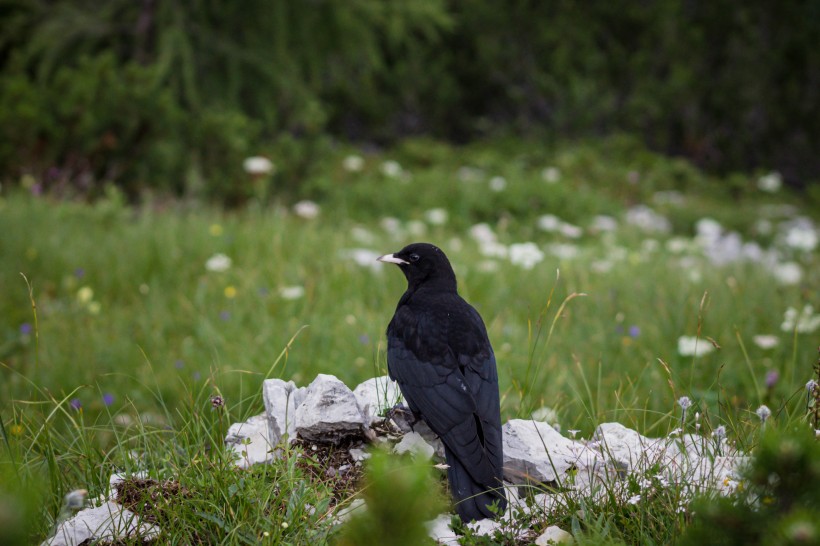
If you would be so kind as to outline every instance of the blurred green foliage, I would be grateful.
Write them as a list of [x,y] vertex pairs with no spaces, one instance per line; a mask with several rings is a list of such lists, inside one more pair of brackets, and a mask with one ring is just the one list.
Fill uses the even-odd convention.
[[393,544],[397,546],[414,546],[435,543],[429,538],[425,522],[436,517],[446,506],[442,493],[433,478],[430,465],[399,457],[382,450],[374,450],[367,464],[366,475],[361,494],[366,504],[353,511],[353,517],[342,528],[342,532],[335,544],[344,546]]
[[716,544],[727,545],[777,545],[820,544],[820,447],[813,431],[803,425],[798,429],[782,431],[766,430],[759,447],[745,473],[743,484],[748,489],[739,497],[724,497],[702,500],[693,506],[695,514],[694,522],[683,535],[682,545]]
[[204,195],[234,202],[249,197],[240,163],[245,155],[270,155],[280,167],[279,186],[295,191],[331,136],[382,144],[405,136],[423,134],[459,142],[498,132],[521,132],[542,138],[633,132],[656,150],[687,156],[701,166],[723,172],[748,169],[779,169],[790,184],[806,185],[820,174],[817,85],[820,74],[820,51],[814,45],[820,30],[820,4],[811,0],[771,3],[664,0],[649,3],[453,0],[248,1],[244,2],[173,1],[1,0],[0,9],[0,172],[7,183],[26,173],[43,179],[47,189],[93,196],[112,180],[134,197],[146,189]]

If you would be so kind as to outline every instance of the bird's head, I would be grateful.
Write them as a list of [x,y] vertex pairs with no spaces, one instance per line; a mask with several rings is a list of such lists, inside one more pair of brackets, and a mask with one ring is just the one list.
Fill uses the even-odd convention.
[[384,255],[378,258],[380,262],[397,264],[407,279],[409,288],[415,288],[423,283],[428,284],[434,283],[455,290],[456,286],[455,274],[447,257],[438,247],[428,243],[412,243],[396,253]]

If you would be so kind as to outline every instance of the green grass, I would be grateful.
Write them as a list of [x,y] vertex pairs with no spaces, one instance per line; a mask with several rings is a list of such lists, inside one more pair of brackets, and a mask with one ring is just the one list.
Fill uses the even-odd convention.
[[[527,415],[531,408],[553,407],[564,430],[577,429],[587,437],[600,422],[619,421],[648,435],[662,435],[680,424],[675,401],[685,394],[693,399],[704,433],[722,423],[741,447],[754,446],[758,428],[753,411],[763,402],[773,408],[775,421],[794,422],[805,412],[804,384],[811,376],[817,342],[810,334],[781,331],[785,310],[818,301],[820,276],[816,254],[794,252],[788,257],[802,265],[805,277],[799,285],[780,286],[759,263],[739,263],[717,268],[694,251],[686,268],[665,243],[672,237],[692,238],[695,222],[706,215],[766,246],[778,238],[758,231],[756,222],[772,204],[791,204],[801,215],[817,216],[818,205],[784,193],[772,196],[757,191],[752,177],[727,183],[707,178],[684,163],[649,154],[625,139],[547,149],[532,143],[502,141],[460,149],[426,141],[410,141],[392,151],[366,156],[362,173],[341,168],[346,149],[316,165],[301,194],[279,196],[269,205],[226,211],[193,202],[152,200],[137,208],[124,206],[116,193],[92,205],[6,191],[0,198],[0,414],[4,426],[2,463],[44,486],[47,511],[56,516],[63,493],[80,486],[100,495],[112,470],[148,468],[156,478],[178,477],[203,505],[177,515],[187,523],[173,540],[182,544],[199,535],[231,544],[282,536],[281,522],[296,521],[271,508],[301,493],[316,507],[328,499],[323,483],[287,461],[245,474],[230,469],[220,446],[228,425],[262,411],[260,384],[268,376],[309,383],[317,373],[333,373],[350,385],[385,372],[383,332],[405,283],[398,271],[359,266],[343,253],[346,249],[366,248],[380,254],[394,251],[414,240],[434,241],[448,253],[457,272],[461,294],[483,314],[498,358],[503,419]],[[646,234],[622,221],[614,235],[586,232],[578,241],[537,229],[537,217],[549,213],[586,229],[595,214],[619,216],[635,203],[647,203],[670,220],[673,234]],[[482,256],[468,229],[479,221],[489,223],[503,245],[531,241],[543,248],[556,242],[577,245],[578,257],[563,260],[549,253],[532,270]],[[697,358],[677,354],[677,339],[683,335],[715,340],[721,349]],[[317,200],[322,213],[313,221],[294,216],[289,206],[301,197]],[[265,488],[265,501],[248,507],[229,493],[241,480],[256,497]],[[396,159],[411,176],[404,181],[383,175],[379,167],[386,159]],[[205,262],[219,252],[231,257],[233,267],[223,272],[206,271]],[[675,190],[684,196],[684,205],[654,203],[655,192]],[[290,541],[315,540],[307,523],[290,526]],[[424,221],[430,208],[445,208],[449,220],[442,226]],[[674,536],[680,526],[664,524],[659,534],[649,525],[643,539]],[[777,335],[779,345],[763,350],[752,341],[758,334]],[[560,168],[560,181],[547,185],[540,172],[551,165]],[[492,176],[503,176],[508,186],[500,193],[487,190]],[[224,410],[212,411],[208,399],[218,393],[227,400]],[[303,297],[284,299],[281,288],[302,286]],[[385,216],[399,219],[398,234],[382,228]],[[459,168],[472,167],[475,180],[459,180]],[[767,389],[764,377],[773,370],[779,373],[777,384]],[[41,538],[49,526],[46,517],[34,531]],[[609,271],[595,269],[604,259],[612,261]],[[289,484],[268,492],[271,483]]]

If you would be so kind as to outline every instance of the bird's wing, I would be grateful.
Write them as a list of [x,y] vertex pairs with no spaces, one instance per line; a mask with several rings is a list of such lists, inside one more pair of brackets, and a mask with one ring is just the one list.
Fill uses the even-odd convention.
[[468,318],[469,325],[461,335],[480,342],[472,343],[480,348],[474,354],[456,353],[452,346],[462,344],[436,322],[424,314],[415,313],[400,305],[388,330],[388,365],[390,376],[398,382],[406,400],[414,411],[418,412],[469,472],[475,481],[490,487],[497,487],[501,474],[501,441],[497,378],[494,356],[479,316],[480,328],[472,328],[472,317]]

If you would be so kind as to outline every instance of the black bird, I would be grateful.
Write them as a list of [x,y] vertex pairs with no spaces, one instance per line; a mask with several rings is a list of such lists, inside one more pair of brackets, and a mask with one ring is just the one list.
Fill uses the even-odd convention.
[[496,501],[502,512],[507,504],[502,484],[503,460],[498,380],[495,357],[482,319],[477,311],[458,295],[455,273],[445,253],[432,244],[416,243],[407,246],[397,253],[380,256],[379,261],[397,264],[407,279],[408,288],[401,298],[387,330],[388,345],[387,356],[389,376],[398,383],[411,411],[423,419],[444,443],[450,486],[459,516],[466,522],[495,516],[487,507]]

